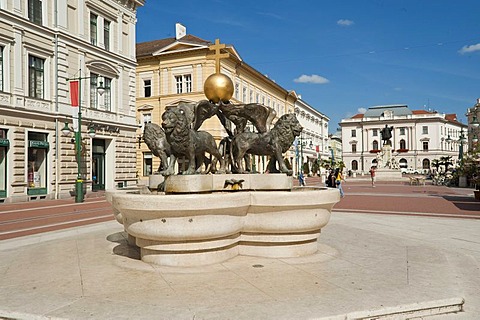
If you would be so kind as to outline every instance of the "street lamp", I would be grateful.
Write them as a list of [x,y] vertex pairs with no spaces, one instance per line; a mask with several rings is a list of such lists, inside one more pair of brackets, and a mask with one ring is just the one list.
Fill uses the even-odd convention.
[[[300,136],[298,137],[300,144],[300,158],[301,156],[300,165],[297,160],[297,171],[300,172],[301,169],[303,172],[303,147],[306,146],[306,141],[307,139],[302,136]],[[313,143],[310,139],[309,148],[312,149],[313,149]],[[299,165],[300,168],[298,168]]]
[[[81,125],[82,120],[81,103],[81,92],[82,80],[94,78],[98,77],[81,77],[81,68],[79,72],[80,77],[65,79],[70,82],[71,86],[72,106],[78,106],[77,123],[78,121],[76,131],[68,127],[68,123],[66,121],[64,128],[62,129],[62,133],[65,137],[71,133],[69,132],[74,132],[74,139],[76,152],[77,172],[77,178],[75,184],[75,202],[80,203],[84,201],[83,184],[83,179],[81,169],[81,154],[82,148]],[[100,96],[106,91],[101,80],[99,84],[101,85],[97,86],[97,91]],[[94,128],[90,124],[88,132],[88,135],[93,138],[95,136],[95,132]]]
[[460,162],[463,158],[463,145],[467,140],[464,135],[464,132],[462,127],[461,132],[458,142],[459,141],[460,146],[459,147],[459,160]]

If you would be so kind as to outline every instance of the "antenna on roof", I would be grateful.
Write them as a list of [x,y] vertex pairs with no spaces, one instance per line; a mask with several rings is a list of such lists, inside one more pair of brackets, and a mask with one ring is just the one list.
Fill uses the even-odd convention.
[[179,23],[177,23],[175,24],[176,38],[177,40],[185,36],[186,34],[186,27]]

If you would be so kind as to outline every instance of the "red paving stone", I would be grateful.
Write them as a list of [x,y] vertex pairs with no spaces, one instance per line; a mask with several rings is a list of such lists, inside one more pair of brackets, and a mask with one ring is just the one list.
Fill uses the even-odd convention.
[[51,200],[41,200],[23,203],[5,204],[0,204],[0,240],[2,240],[46,232],[112,220],[114,220],[113,211],[109,203],[106,201],[104,196],[100,195],[99,197],[88,198],[82,203],[75,203],[73,199]]
[[[428,182],[423,186],[410,185],[408,181],[386,182],[377,182],[375,188],[372,187],[370,181],[365,179],[350,179],[342,184],[346,196],[338,203],[334,206],[334,210],[339,211],[346,211],[368,213],[399,214],[442,215],[450,217],[456,217],[480,219],[480,201],[473,199],[473,189],[465,188],[451,188],[444,186],[435,186]],[[307,185],[324,185],[318,177],[307,179]]]
[[[349,179],[342,185],[346,195],[334,207],[334,211],[342,211],[356,213],[389,214],[439,216],[462,218],[480,219],[480,202],[473,199],[473,189],[450,188],[443,186],[434,186],[428,183],[424,186],[410,186],[408,181],[388,182],[377,182],[373,189],[369,180],[364,177],[359,179]],[[112,207],[107,203],[103,194],[99,194],[92,198],[86,198],[84,203],[75,203],[74,199],[58,200],[42,200],[23,203],[7,204],[0,204],[0,240],[101,222],[114,219]],[[319,177],[307,177],[307,186],[323,186],[324,184]],[[294,185],[298,185],[298,180],[294,180]]]

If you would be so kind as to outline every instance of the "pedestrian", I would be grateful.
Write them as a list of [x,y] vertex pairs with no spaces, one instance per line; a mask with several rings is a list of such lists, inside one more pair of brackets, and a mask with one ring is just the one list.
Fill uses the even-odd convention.
[[326,186],[332,188],[334,188],[336,186],[335,183],[335,174],[333,169],[329,171],[329,174],[326,180]]
[[305,178],[303,174],[303,172],[300,172],[298,176],[299,181],[299,185],[302,186],[306,186]]
[[345,197],[344,196],[344,192],[342,186],[342,181],[344,180],[341,172],[339,168],[337,168],[335,172],[335,180],[337,188],[339,189],[341,198]]
[[372,187],[375,187],[375,183],[376,177],[375,178],[376,172],[376,167],[374,166],[372,166],[369,172],[370,172],[371,179],[372,185]]

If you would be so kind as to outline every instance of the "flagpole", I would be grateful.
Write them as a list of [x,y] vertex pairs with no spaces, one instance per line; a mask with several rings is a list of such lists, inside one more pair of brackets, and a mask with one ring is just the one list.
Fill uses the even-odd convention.
[[80,71],[78,79],[78,104],[77,125],[77,129],[75,132],[75,146],[76,150],[77,170],[77,177],[75,185],[75,202],[80,203],[84,201],[83,182],[81,168],[81,125],[82,121],[81,102],[82,72],[80,67]]

